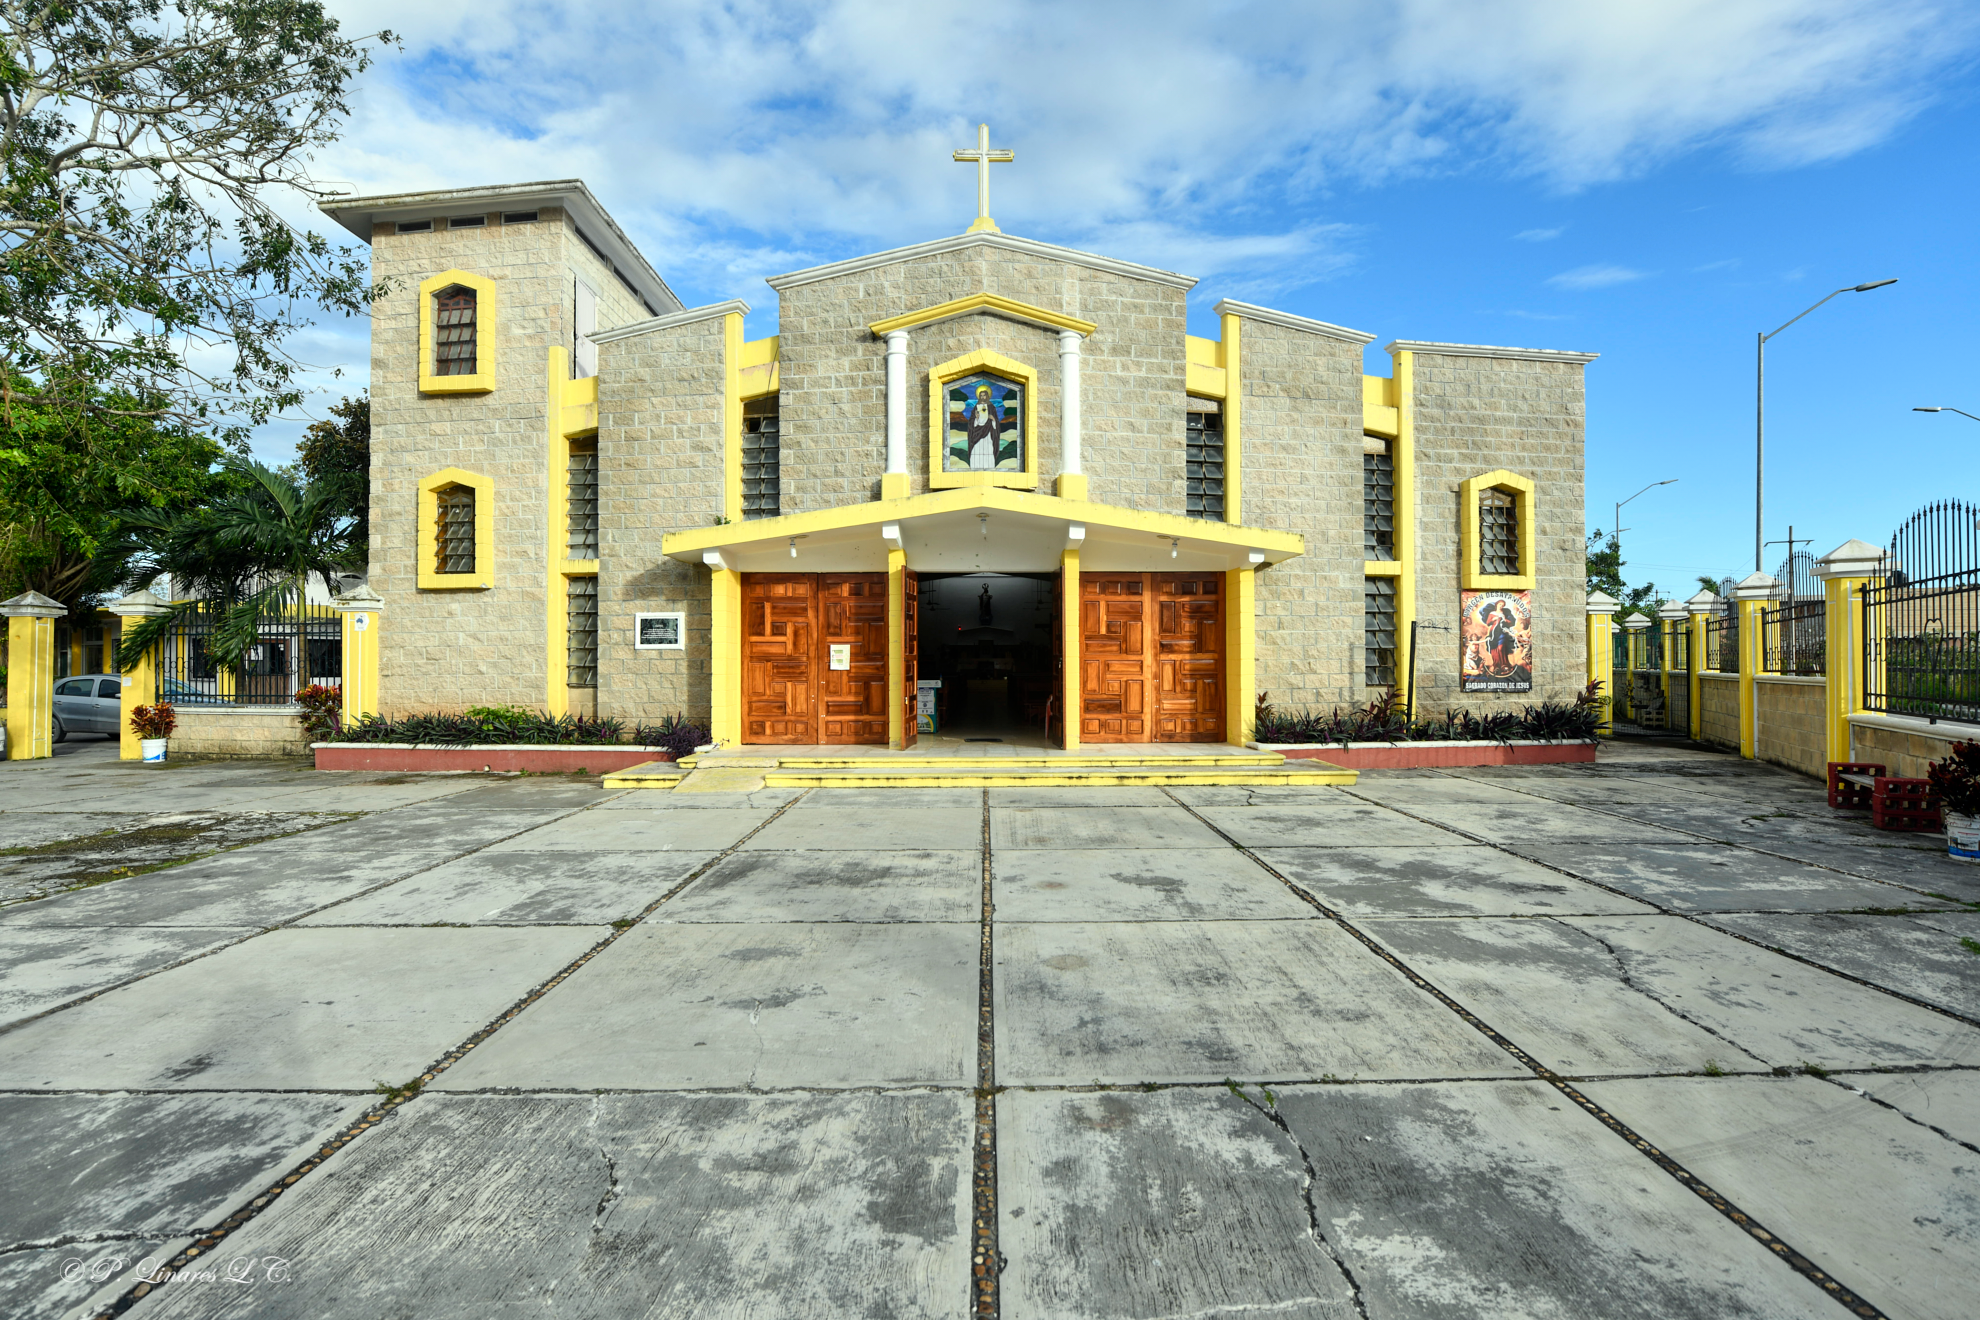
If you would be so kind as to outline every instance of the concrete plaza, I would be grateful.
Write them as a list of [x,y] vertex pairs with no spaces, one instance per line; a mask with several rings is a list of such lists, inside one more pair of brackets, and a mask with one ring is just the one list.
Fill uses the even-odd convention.
[[1947,860],[1940,838],[1879,833],[1790,773],[1697,750],[1618,744],[1590,766],[1366,773],[1354,788],[1029,788],[607,792],[588,779],[330,774],[272,762],[137,766],[89,743],[55,759],[0,768],[0,1315],[90,1316],[129,1300],[139,1271],[178,1257],[186,1269],[136,1300],[132,1316],[1035,1317],[1931,1317],[1965,1320],[1980,1302],[1980,871]]

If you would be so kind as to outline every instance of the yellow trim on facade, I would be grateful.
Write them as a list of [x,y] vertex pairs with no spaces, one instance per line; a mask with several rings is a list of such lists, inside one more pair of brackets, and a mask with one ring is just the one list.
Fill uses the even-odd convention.
[[1403,573],[1403,566],[1400,561],[1390,560],[1381,561],[1364,561],[1364,576],[1381,577],[1401,577]]
[[1221,355],[1226,374],[1226,391],[1223,402],[1224,469],[1225,477],[1225,522],[1240,525],[1242,518],[1242,424],[1241,320],[1237,313],[1226,313],[1221,318]]
[[1226,397],[1228,380],[1221,341],[1194,336],[1185,336],[1186,364],[1186,393],[1221,400]]
[[739,373],[740,379],[739,394],[743,402],[778,394],[780,386],[780,336],[771,336],[764,339],[745,342],[741,349]]
[[906,575],[905,551],[891,547],[887,553],[888,601],[888,714],[889,747],[894,750],[905,750],[907,701],[904,647],[905,633],[905,597]]
[[1065,751],[1077,750],[1080,745],[1082,702],[1080,599],[1080,551],[1076,548],[1066,548],[1061,551],[1062,713],[1062,744]]
[[1243,568],[1225,572],[1226,697],[1225,741],[1240,744],[1250,739],[1255,710],[1256,682],[1255,569]]
[[[493,586],[494,537],[494,479],[451,466],[423,477],[418,484],[417,587],[423,590],[487,589]],[[475,491],[475,567],[472,573],[440,574],[433,567],[437,559],[437,491],[455,483]]]
[[1056,329],[1072,330],[1089,337],[1097,328],[1097,324],[1062,313],[985,292],[960,298],[918,311],[906,313],[871,323],[867,329],[877,338],[889,333],[981,311],[996,313]]
[[1417,518],[1414,472],[1413,385],[1414,355],[1404,350],[1393,357],[1393,374],[1385,396],[1393,399],[1396,409],[1396,432],[1390,444],[1392,474],[1393,550],[1399,569],[1397,580],[1397,608],[1398,642],[1405,644],[1411,626],[1417,617],[1417,576],[1414,556]]
[[977,487],[931,492],[899,499],[860,503],[736,524],[687,529],[662,535],[662,553],[669,555],[693,554],[730,545],[853,528],[916,517],[963,511],[985,510],[1023,513],[1078,523],[1278,553],[1282,559],[1305,553],[1301,534],[1238,525],[992,487]]
[[[1031,490],[1039,485],[1038,466],[1039,439],[1036,422],[1038,382],[1037,372],[1029,366],[989,350],[979,350],[934,366],[929,372],[929,485],[933,490],[966,487],[1002,487]],[[1016,378],[1024,384],[1023,423],[1024,442],[1022,446],[1025,467],[1018,471],[981,471],[951,472],[943,470],[943,446],[947,412],[944,397],[948,383],[978,371],[989,371]]]
[[1396,401],[1396,381],[1391,377],[1363,375],[1363,432],[1392,440],[1396,437],[1399,425],[1399,406]]
[[[492,279],[454,268],[425,280],[419,285],[419,391],[430,394],[488,393],[496,388],[497,286]],[[476,295],[476,374],[440,376],[434,373],[433,307],[435,298],[442,290],[455,285],[473,289]]]
[[742,638],[741,573],[732,569],[711,570],[711,738],[718,746],[740,745],[742,726]]
[[723,516],[731,523],[742,522],[742,442],[743,428],[742,399],[743,315],[732,312],[724,316],[723,378],[724,383],[723,436]]
[[[596,432],[598,428],[598,377],[592,376],[573,380],[565,379],[559,384],[553,382],[553,391],[550,398],[559,418],[558,426],[561,438],[568,440]],[[561,354],[565,351],[557,347],[552,352]]]
[[[1537,543],[1534,510],[1534,483],[1529,479],[1502,468],[1460,482],[1459,497],[1461,565],[1461,587],[1476,590],[1531,590],[1535,587]],[[1488,489],[1497,489],[1514,496],[1520,572],[1516,574],[1485,574],[1480,569],[1480,496]]]

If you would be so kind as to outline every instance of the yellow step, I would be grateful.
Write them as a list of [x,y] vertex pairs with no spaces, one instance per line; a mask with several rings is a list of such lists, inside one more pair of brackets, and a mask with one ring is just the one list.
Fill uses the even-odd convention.
[[1158,765],[1182,767],[1275,767],[1287,759],[1277,752],[1235,752],[1220,754],[1182,755],[1152,757],[1145,753],[1077,753],[965,756],[892,753],[845,757],[782,757],[776,762],[779,771],[822,769],[945,768],[977,766],[1068,769]]
[[1334,767],[1308,768],[1313,762],[1265,766],[1170,766],[1166,764],[1122,764],[1081,768],[988,765],[959,767],[952,764],[944,767],[904,767],[896,769],[781,768],[764,772],[765,787],[848,788],[1181,786],[1186,785],[1354,785],[1358,772]]

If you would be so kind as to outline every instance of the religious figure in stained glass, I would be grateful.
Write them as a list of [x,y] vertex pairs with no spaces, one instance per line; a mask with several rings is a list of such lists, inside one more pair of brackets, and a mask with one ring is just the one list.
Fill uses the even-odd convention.
[[989,471],[1024,471],[1023,385],[993,374],[976,373],[948,383],[946,388],[947,424],[942,470],[950,472]]

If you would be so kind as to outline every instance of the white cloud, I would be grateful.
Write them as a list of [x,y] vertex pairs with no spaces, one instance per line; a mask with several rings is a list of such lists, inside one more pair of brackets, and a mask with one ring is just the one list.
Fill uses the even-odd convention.
[[1564,232],[1564,227],[1527,229],[1514,235],[1515,240],[1531,242],[1543,242],[1552,240]]
[[1603,288],[1647,278],[1649,273],[1615,265],[1596,264],[1583,266],[1550,277],[1545,283],[1555,287],[1579,291]]

